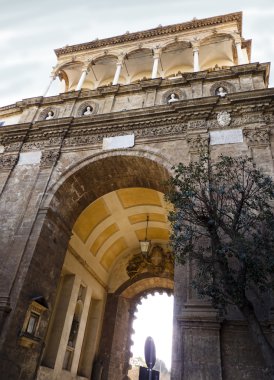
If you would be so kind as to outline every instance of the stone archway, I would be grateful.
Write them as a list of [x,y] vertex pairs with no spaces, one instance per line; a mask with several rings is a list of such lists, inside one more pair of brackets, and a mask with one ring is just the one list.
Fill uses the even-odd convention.
[[49,203],[41,207],[37,216],[32,234],[30,238],[26,249],[27,253],[31,257],[19,300],[12,314],[11,324],[14,332],[18,332],[27,309],[29,298],[36,294],[42,295],[48,301],[49,311],[44,314],[39,329],[41,340],[33,349],[27,363],[25,359],[25,352],[19,352],[12,347],[15,336],[11,339],[7,347],[10,359],[15,354],[19,363],[18,369],[26,378],[37,371],[39,363],[43,355],[43,348],[48,324],[53,308],[58,284],[73,226],[81,212],[93,202],[102,196],[118,189],[129,188],[145,188],[163,192],[165,188],[165,182],[169,176],[168,170],[162,165],[148,158],[120,153],[120,155],[106,157],[84,164],[70,175],[67,173],[66,178],[53,194]]

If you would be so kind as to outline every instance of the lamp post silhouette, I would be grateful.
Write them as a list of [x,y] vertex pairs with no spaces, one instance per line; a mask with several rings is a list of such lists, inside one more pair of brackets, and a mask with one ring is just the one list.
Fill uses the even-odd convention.
[[139,375],[139,380],[159,380],[159,375],[160,375],[159,371],[153,370],[153,368],[156,362],[156,351],[154,342],[152,337],[148,336],[145,342],[144,350],[145,358],[145,359],[147,367],[144,367],[140,366]]
[[147,337],[145,344],[145,359],[147,366],[149,370],[149,380],[152,380],[152,370],[155,364],[156,360],[156,351],[154,342],[152,337]]

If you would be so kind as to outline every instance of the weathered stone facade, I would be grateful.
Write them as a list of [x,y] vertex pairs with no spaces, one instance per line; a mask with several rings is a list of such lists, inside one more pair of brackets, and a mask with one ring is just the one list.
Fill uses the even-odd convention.
[[[273,176],[274,89],[268,88],[269,64],[249,63],[250,42],[241,39],[241,15],[239,13],[128,35],[57,50],[58,64],[54,74],[66,77],[67,91],[57,96],[28,99],[0,109],[0,119],[8,121],[0,129],[0,211],[1,215],[0,248],[1,269],[0,284],[0,314],[1,318],[0,357],[2,379],[89,379],[98,380],[127,379],[130,345],[131,324],[136,303],[143,294],[158,289],[175,293],[172,380],[193,380],[268,379],[261,357],[250,341],[244,321],[233,309],[223,321],[206,301],[201,302],[190,287],[192,269],[175,265],[175,274],[167,265],[159,270],[149,262],[128,275],[127,266],[140,252],[138,241],[144,237],[146,218],[149,214],[149,232],[152,241],[168,258],[168,230],[165,205],[162,195],[165,191],[165,182],[172,174],[172,165],[195,160],[201,148],[208,147],[213,159],[222,153],[232,155],[250,155],[258,166]],[[107,46],[109,50],[143,49],[144,44],[154,47],[163,40],[166,46],[184,42],[184,49],[197,48],[196,36],[221,44],[229,42],[231,48],[230,65],[215,61],[196,72],[187,70],[179,74],[176,61],[172,76],[158,75],[152,79],[132,77],[125,82],[97,87],[82,76],[82,89],[77,90],[73,76],[67,67],[92,53],[109,55],[102,50]],[[257,310],[268,334],[273,340],[273,318],[269,299]],[[239,52],[234,45],[240,42],[247,61],[239,65]],[[31,304],[41,302],[41,315],[34,309],[32,325],[27,319],[32,314]],[[222,97],[215,92],[222,87],[226,93]],[[176,94],[176,101],[170,102],[171,94]],[[15,117],[19,120],[17,124],[8,122]],[[155,74],[156,53],[153,68]]]

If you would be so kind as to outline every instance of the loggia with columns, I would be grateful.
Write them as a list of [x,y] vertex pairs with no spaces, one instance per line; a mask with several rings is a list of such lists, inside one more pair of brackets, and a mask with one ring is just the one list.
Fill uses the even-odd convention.
[[[158,70],[161,57],[162,49],[158,47],[153,49],[153,62],[151,74],[151,79],[154,79],[158,77]],[[199,47],[200,49],[199,41],[196,40],[192,42],[193,60],[193,72],[197,72],[200,71],[199,54]],[[117,85],[122,71],[126,54],[121,54],[118,58],[116,64],[116,69],[112,83],[112,85]],[[242,43],[240,36],[236,36],[234,39],[237,55],[238,65],[246,64],[241,45]],[[90,70],[91,60],[83,66],[80,78],[76,87],[76,91],[80,91]],[[44,97],[48,94],[51,87],[56,78],[59,77],[59,73],[53,72],[51,76],[50,82],[45,91],[43,95]]]

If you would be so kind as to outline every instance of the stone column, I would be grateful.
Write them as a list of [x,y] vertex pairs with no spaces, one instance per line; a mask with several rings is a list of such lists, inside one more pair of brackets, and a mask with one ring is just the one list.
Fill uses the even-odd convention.
[[78,368],[80,357],[84,336],[88,318],[88,314],[91,303],[92,288],[88,287],[87,286],[84,302],[81,318],[79,326],[78,333],[75,345],[73,358],[71,366],[71,371],[72,375],[77,375]]
[[153,66],[151,79],[153,79],[157,78],[158,74],[158,68],[160,57],[160,53],[161,53],[160,49],[156,49],[154,50],[153,61]]
[[194,46],[193,49],[193,72],[197,72],[200,71],[199,58],[199,48],[198,46]]
[[[220,324],[216,310],[212,308],[211,304],[206,300],[201,300],[191,285],[195,274],[195,267],[193,263],[188,263],[184,266],[180,264],[176,263],[174,277],[174,321],[172,363],[172,380],[202,380],[207,379],[222,380],[220,341]],[[189,133],[187,139],[191,161],[196,161],[201,151],[207,151],[209,141],[209,137],[206,129],[200,128],[199,132]]]
[[43,95],[43,97],[47,97],[46,96],[50,89],[53,82],[55,81],[56,77],[54,74],[52,77],[51,75],[51,79]]
[[211,313],[209,308],[207,315],[201,307],[200,309],[195,310],[192,315],[184,316],[178,318],[178,322],[180,330],[182,357],[182,371],[180,377],[176,378],[176,380],[202,380],[207,379],[222,380],[221,352],[220,351],[220,323],[217,321],[216,316]]
[[195,291],[191,287],[191,268],[187,265],[183,266],[177,263],[175,266],[174,281],[174,311],[173,334],[172,367],[172,371],[171,380],[202,380],[207,379],[222,380],[220,341],[220,323],[217,318],[217,313],[207,302],[198,298]]
[[129,314],[130,307],[129,300],[121,296],[113,294],[108,294],[105,310],[99,352],[93,371],[93,380],[110,380],[125,379],[128,370],[129,354],[127,350],[129,329],[130,313]]
[[241,40],[236,40],[235,42],[237,53],[238,61],[238,65],[244,64],[246,63],[244,58],[241,46]]
[[91,373],[94,366],[93,376],[96,380],[96,370],[98,369],[100,372],[100,363],[97,363],[97,369],[94,359],[95,353],[98,347],[98,343],[100,338],[100,334],[102,325],[105,302],[104,300],[92,299],[90,305],[88,318],[86,326],[84,341],[82,348],[82,351],[78,368],[78,375],[83,377],[90,378]]
[[85,67],[84,69],[83,67],[82,73],[76,88],[76,91],[80,91],[81,90],[85,80],[89,71],[87,67]]
[[114,77],[112,85],[113,83],[113,85],[117,85],[119,81],[120,75],[122,70],[123,60],[124,57],[120,57],[117,62],[116,65],[116,71]]
[[53,323],[51,327],[49,340],[46,348],[44,362],[46,366],[54,369],[54,378],[57,378],[62,370],[65,354],[67,347],[70,331],[74,314],[81,281],[79,277],[74,275],[66,275],[63,279],[62,288],[60,293]]

